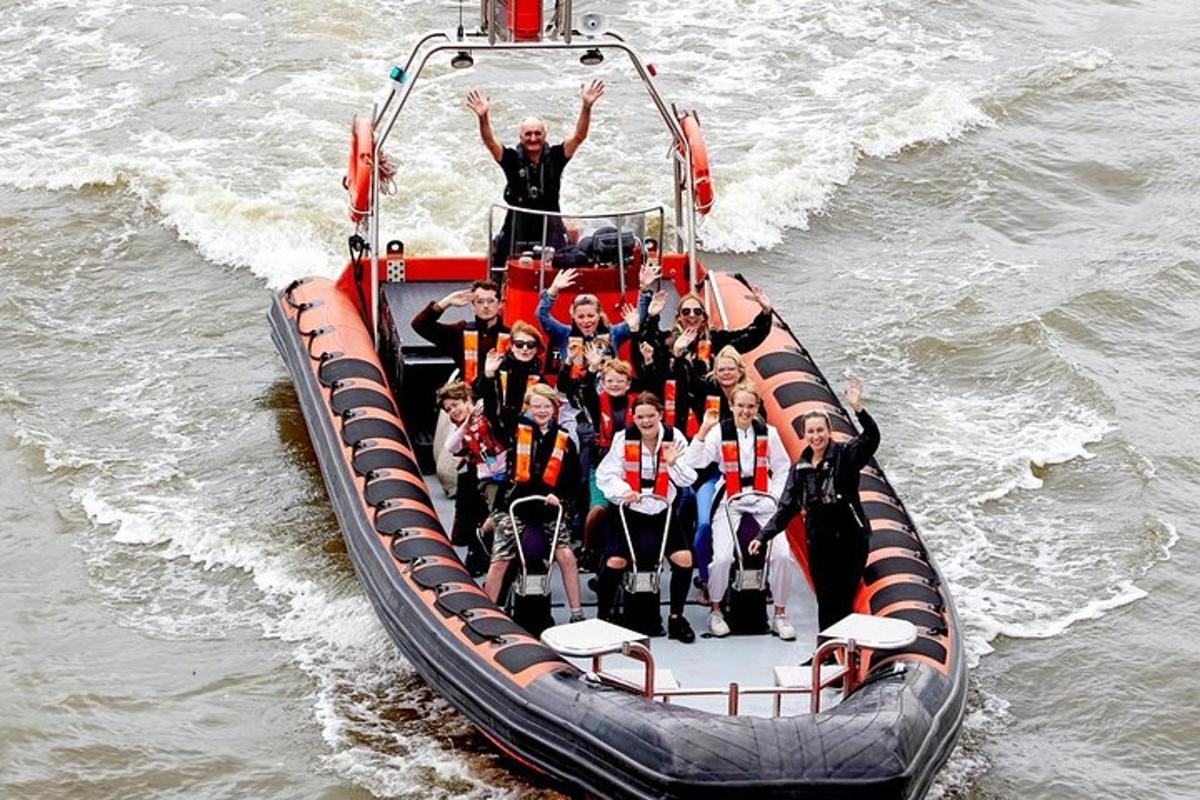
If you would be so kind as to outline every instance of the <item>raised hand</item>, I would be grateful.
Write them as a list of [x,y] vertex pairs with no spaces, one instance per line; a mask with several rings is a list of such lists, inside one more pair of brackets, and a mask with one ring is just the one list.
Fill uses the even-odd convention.
[[697,434],[698,438],[703,439],[711,429],[719,423],[719,410],[710,408],[705,411],[700,428]]
[[485,375],[489,378],[495,377],[496,373],[503,361],[504,356],[494,349],[488,352],[485,361]]
[[662,454],[664,462],[669,466],[673,466],[684,453],[686,449],[683,441],[677,440],[669,447],[664,447]]
[[639,330],[640,324],[640,316],[636,307],[630,304],[623,304],[619,309],[621,316],[629,328],[631,333],[635,333]]
[[651,287],[661,276],[661,269],[658,265],[646,263],[642,265],[639,271],[639,289],[645,290]]
[[461,289],[450,294],[438,301],[438,305],[443,309],[451,307],[462,307],[470,304],[474,298],[474,289]]
[[583,355],[586,360],[589,371],[594,372],[598,372],[602,365],[604,360],[605,354],[603,346],[598,342],[593,340],[587,344]]
[[467,97],[467,105],[478,117],[483,118],[488,115],[490,108],[490,98],[484,96],[477,90],[471,90]]
[[584,108],[590,109],[594,104],[605,92],[605,83],[601,80],[593,80],[590,85],[581,85],[580,94],[581,100]]
[[577,270],[573,268],[568,268],[556,274],[549,288],[550,294],[554,295],[563,289],[568,288],[574,284],[577,278],[578,274]]
[[845,395],[846,400],[855,412],[861,411],[863,407],[861,402],[862,384],[860,380],[856,378],[851,378],[847,384]]
[[682,330],[676,337],[673,346],[673,351],[677,358],[683,356],[697,336],[697,330]]
[[664,290],[660,290],[654,294],[648,306],[647,316],[656,316],[660,314],[665,307],[668,297],[668,293]]

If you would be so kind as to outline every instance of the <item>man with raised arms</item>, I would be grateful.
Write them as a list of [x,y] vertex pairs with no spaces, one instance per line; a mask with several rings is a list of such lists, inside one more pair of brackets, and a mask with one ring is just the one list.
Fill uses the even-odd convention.
[[[604,81],[595,80],[580,89],[581,107],[574,131],[560,144],[546,146],[546,125],[539,117],[528,117],[520,125],[520,142],[518,147],[503,147],[496,138],[489,117],[490,99],[473,90],[468,94],[467,104],[479,119],[480,136],[485,146],[503,170],[506,178],[504,198],[507,205],[539,211],[560,212],[559,199],[562,172],[579,147],[587,137],[592,107],[605,91]],[[545,224],[545,244],[561,249],[566,243],[566,233],[561,218],[521,214],[515,222],[510,211],[496,241],[493,256],[493,265],[503,265],[515,243],[540,243],[543,239],[543,224]]]

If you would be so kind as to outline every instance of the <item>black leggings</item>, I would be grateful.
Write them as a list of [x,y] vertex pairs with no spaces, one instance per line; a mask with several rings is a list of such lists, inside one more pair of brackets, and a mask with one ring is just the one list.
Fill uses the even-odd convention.
[[866,563],[868,551],[868,539],[859,530],[846,533],[809,530],[807,538],[809,570],[812,578],[818,607],[818,630],[824,630],[851,613],[854,599],[857,593]]

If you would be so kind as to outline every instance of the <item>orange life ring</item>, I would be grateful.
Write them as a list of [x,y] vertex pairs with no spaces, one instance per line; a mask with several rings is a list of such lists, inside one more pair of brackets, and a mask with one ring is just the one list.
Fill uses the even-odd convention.
[[369,207],[369,193],[373,170],[372,165],[374,146],[371,120],[355,116],[352,123],[352,137],[347,171],[343,184],[349,195],[349,215],[351,220],[356,223],[361,221],[366,215]]
[[710,175],[707,151],[697,118],[693,113],[684,115],[680,120],[681,127],[690,147],[692,172],[695,186],[695,210],[702,215],[708,214],[714,202],[714,193]]

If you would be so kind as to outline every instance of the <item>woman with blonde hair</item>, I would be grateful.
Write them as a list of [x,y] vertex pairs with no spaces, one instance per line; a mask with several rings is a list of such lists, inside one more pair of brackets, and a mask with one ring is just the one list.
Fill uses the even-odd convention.
[[751,351],[762,343],[771,331],[773,308],[770,300],[760,288],[754,286],[751,291],[760,308],[759,314],[744,328],[727,330],[712,328],[707,307],[701,295],[691,292],[682,296],[677,304],[675,316],[668,331],[659,330],[658,315],[664,305],[665,297],[655,296],[649,305],[641,338],[655,346],[659,358],[670,363],[667,395],[673,395],[679,418],[670,420],[691,436],[703,417],[708,386],[704,385],[705,378],[711,375],[715,366],[713,355],[731,349],[739,354]]
[[[595,341],[601,343],[607,355],[615,355],[630,336],[641,313],[635,309],[629,308],[623,311],[625,319],[611,326],[596,295],[586,293],[579,293],[571,302],[571,325],[566,324],[554,318],[551,312],[560,291],[572,287],[580,277],[577,269],[566,269],[557,273],[549,287],[542,292],[534,315],[549,339],[549,350],[564,360],[569,356],[569,345],[575,344],[576,355],[582,355],[583,348]],[[657,276],[657,272],[644,266],[639,274],[640,293],[639,303],[650,303],[649,288]]]
[[[738,531],[748,515],[759,528],[767,525],[777,507],[771,499],[780,497],[789,476],[790,460],[777,430],[759,417],[760,399],[753,384],[740,383],[731,392],[733,416],[709,425],[714,416],[705,416],[707,431],[694,439],[689,448],[688,456],[694,469],[702,469],[714,463],[718,465],[718,488],[712,522],[712,561],[709,568],[708,596],[710,605],[709,630],[715,636],[727,636],[731,631],[721,611],[721,603],[729,583],[729,575],[739,546]],[[796,633],[786,615],[786,604],[790,588],[799,576],[797,563],[785,539],[773,547],[770,554],[769,581],[775,607],[769,630],[783,639],[795,639]]]

